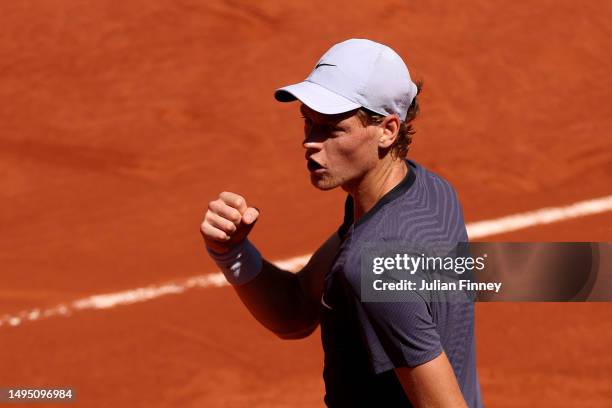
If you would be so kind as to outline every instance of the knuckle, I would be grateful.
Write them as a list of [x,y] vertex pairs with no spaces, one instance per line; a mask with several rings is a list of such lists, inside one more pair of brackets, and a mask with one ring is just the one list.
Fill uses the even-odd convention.
[[233,223],[224,217],[220,215],[215,215],[211,220],[211,224],[216,228],[226,233],[232,233],[235,231],[236,227]]
[[223,201],[231,200],[236,194],[233,193],[228,191],[224,191],[219,194],[219,199]]
[[211,229],[210,223],[209,225],[207,222],[201,224],[200,229],[201,232],[204,236],[209,237],[213,234],[210,233],[212,232]]
[[221,193],[220,192],[219,198],[222,202],[232,206],[235,207],[241,206],[244,202],[244,198],[241,196],[235,193],[225,191]]
[[241,215],[239,211],[233,208],[228,212],[226,218],[227,219],[233,223],[236,224],[242,219]]
[[234,203],[237,207],[241,207],[245,205],[246,203],[245,199],[243,197],[239,196],[237,196],[234,201]]
[[225,217],[221,217],[220,223],[221,222],[222,224],[224,229],[233,231],[236,227],[232,221]]
[[203,224],[210,223],[212,216],[214,213],[213,211],[209,210],[205,213]]

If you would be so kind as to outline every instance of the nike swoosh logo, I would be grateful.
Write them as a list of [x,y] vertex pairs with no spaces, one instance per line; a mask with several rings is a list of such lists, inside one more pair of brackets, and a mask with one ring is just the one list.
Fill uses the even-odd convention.
[[321,300],[321,304],[325,307],[330,310],[333,310],[333,308],[326,303],[324,299],[324,295],[322,295]]
[[331,66],[335,67],[337,65],[325,63],[320,63],[316,65],[315,69],[317,69],[322,66]]

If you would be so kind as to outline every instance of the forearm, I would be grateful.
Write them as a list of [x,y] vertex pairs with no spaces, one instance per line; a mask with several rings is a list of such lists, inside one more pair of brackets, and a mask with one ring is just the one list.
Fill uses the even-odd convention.
[[318,323],[318,305],[308,300],[297,274],[282,270],[264,260],[260,271],[254,279],[245,284],[234,287],[238,295],[250,312],[259,322],[282,338],[301,338],[312,332]]
[[318,322],[318,305],[308,300],[299,278],[296,274],[282,270],[262,259],[260,254],[252,244],[246,240],[227,254],[217,254],[209,250],[210,255],[214,259],[236,291],[242,301],[254,317],[267,328],[284,338],[302,337],[312,331]]

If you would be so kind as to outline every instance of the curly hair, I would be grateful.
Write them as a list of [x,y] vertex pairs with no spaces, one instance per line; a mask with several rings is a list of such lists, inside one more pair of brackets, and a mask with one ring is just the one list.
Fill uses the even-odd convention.
[[[412,140],[412,136],[417,132],[413,127],[412,122],[417,116],[420,110],[418,101],[416,95],[407,112],[405,119],[401,122],[397,138],[390,148],[391,153],[397,158],[405,158],[407,154]],[[361,107],[357,112],[358,117],[364,126],[373,125],[377,125],[381,123],[385,116],[379,114]],[[416,82],[418,96],[421,92],[423,85],[422,81]]]

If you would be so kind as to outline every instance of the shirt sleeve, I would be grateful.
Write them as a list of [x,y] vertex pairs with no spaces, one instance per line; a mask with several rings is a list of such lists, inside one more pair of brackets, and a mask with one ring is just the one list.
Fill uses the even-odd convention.
[[394,368],[405,367],[414,367],[430,361],[440,355],[442,351],[441,341],[434,321],[426,300],[414,293],[412,299],[402,302],[357,302],[358,313],[362,322],[364,341],[370,355],[370,360],[373,371],[377,374]]

